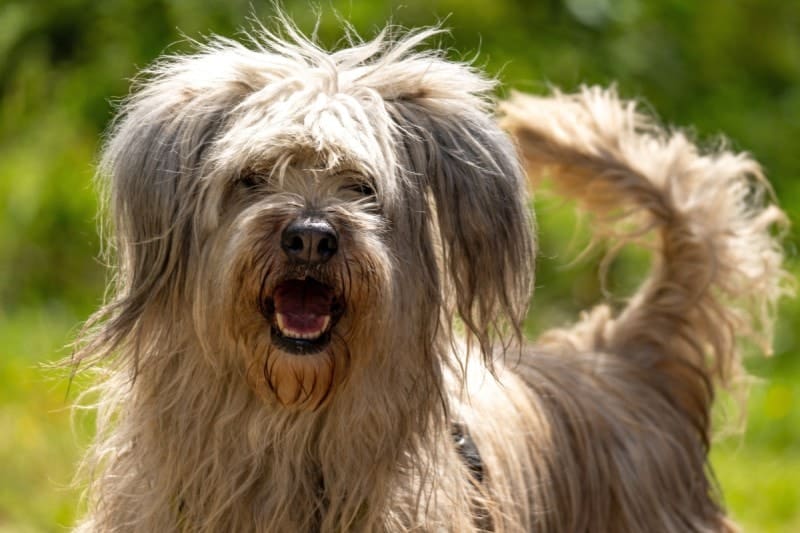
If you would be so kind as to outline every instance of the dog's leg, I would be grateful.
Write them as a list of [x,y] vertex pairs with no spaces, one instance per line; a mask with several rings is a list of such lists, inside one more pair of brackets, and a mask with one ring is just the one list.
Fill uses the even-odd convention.
[[703,473],[710,432],[709,413],[715,383],[726,385],[742,374],[737,339],[746,336],[768,346],[776,300],[787,290],[781,250],[773,235],[773,227],[784,220],[784,214],[769,203],[770,190],[756,161],[722,149],[703,155],[683,133],[661,130],[632,103],[620,101],[614,91],[591,88],[572,96],[556,94],[548,99],[517,95],[502,105],[503,123],[516,139],[531,177],[551,176],[557,189],[595,215],[600,235],[632,240],[654,230],[659,233],[657,263],[647,280],[618,315],[601,305],[570,329],[547,331],[539,341],[540,351],[528,361],[527,381],[541,399],[533,403],[553,424],[549,445],[561,441],[572,450],[550,460],[562,466],[547,469],[555,478],[584,477],[579,481],[553,480],[560,488],[540,490],[558,493],[561,509],[595,517],[595,523],[571,520],[569,530],[593,527],[597,530],[711,530],[728,528],[713,495],[713,482]]

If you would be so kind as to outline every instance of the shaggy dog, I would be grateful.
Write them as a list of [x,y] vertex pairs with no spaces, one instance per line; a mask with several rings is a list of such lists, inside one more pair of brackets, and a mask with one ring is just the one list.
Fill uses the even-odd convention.
[[436,29],[375,38],[329,54],[289,27],[282,37],[260,32],[248,46],[219,37],[190,55],[166,57],[147,70],[121,108],[104,149],[99,175],[107,190],[117,270],[110,300],[89,322],[75,363],[98,364],[97,437],[85,460],[90,485],[82,531],[201,532],[298,531],[718,531],[730,529],[706,465],[713,384],[730,382],[740,371],[736,337],[769,331],[774,303],[782,291],[781,253],[769,230],[783,215],[767,201],[767,186],[755,161],[721,150],[703,156],[680,132],[666,133],[610,91],[589,88],[574,96],[515,97],[501,106],[502,123],[516,139],[531,177],[548,174],[562,191],[596,214],[597,229],[625,241],[653,230],[658,235],[654,271],[619,313],[600,305],[570,328],[546,332],[534,346],[522,347],[520,329],[532,287],[535,247],[525,191],[526,178],[515,145],[493,118],[492,82],[471,67],[418,48]]

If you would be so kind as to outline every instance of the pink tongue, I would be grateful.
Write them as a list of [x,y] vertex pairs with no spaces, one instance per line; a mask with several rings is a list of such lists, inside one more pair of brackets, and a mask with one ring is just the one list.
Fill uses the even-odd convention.
[[326,322],[327,316],[323,315],[303,314],[285,314],[281,313],[281,322],[284,328],[292,332],[299,333],[321,333],[326,326]]
[[317,331],[323,327],[325,319],[330,315],[333,301],[333,291],[328,287],[313,280],[292,280],[281,283],[274,292],[275,311],[283,316],[287,326],[296,331],[304,332]]

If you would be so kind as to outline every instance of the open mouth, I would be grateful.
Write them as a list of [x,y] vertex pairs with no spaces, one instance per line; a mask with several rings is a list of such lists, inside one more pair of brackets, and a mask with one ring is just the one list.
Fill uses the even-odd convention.
[[331,330],[340,317],[344,308],[343,303],[331,287],[310,278],[286,280],[276,287],[271,297],[267,298],[264,308],[264,314],[271,323],[273,343],[284,351],[300,355],[312,354],[324,350],[331,341]]

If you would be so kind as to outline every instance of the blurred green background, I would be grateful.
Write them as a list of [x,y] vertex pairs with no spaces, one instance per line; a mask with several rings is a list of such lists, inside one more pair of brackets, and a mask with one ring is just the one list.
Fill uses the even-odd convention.
[[[164,51],[188,50],[185,37],[200,38],[210,32],[233,36],[251,14],[267,20],[273,9],[270,4],[246,0],[1,0],[0,5],[0,531],[59,531],[73,523],[80,491],[69,484],[82,447],[88,442],[91,416],[71,427],[69,407],[81,383],[68,391],[66,373],[43,369],[41,365],[67,355],[77,327],[102,300],[107,274],[100,259],[95,216],[97,201],[91,182],[99,140],[112,114],[113,102],[126,94],[130,77]],[[403,2],[325,2],[319,33],[322,42],[333,47],[342,35],[332,7],[368,38],[388,20],[406,26],[430,25],[442,19],[453,32],[440,40],[454,59],[473,59],[507,86],[540,93],[552,84],[571,90],[583,83],[616,83],[624,96],[642,99],[669,124],[690,125],[702,142],[713,145],[724,131],[733,148],[750,151],[765,166],[782,204],[797,225],[800,184],[800,2],[783,0],[427,0]],[[800,531],[800,307],[795,300],[784,302],[772,359],[749,358],[750,372],[765,379],[752,387],[748,430],[742,435],[718,439],[712,460],[729,509],[749,532]],[[576,311],[602,298],[592,261],[566,270],[564,266],[575,253],[564,244],[573,238],[574,220],[568,207],[545,197],[537,201],[542,232],[537,293],[531,311],[530,332],[568,320]],[[610,274],[610,287],[623,295],[646,264],[639,254],[625,254]],[[305,32],[312,30],[316,16],[306,2],[288,2],[285,8]],[[790,267],[796,276],[798,232],[793,230],[786,241]]]

